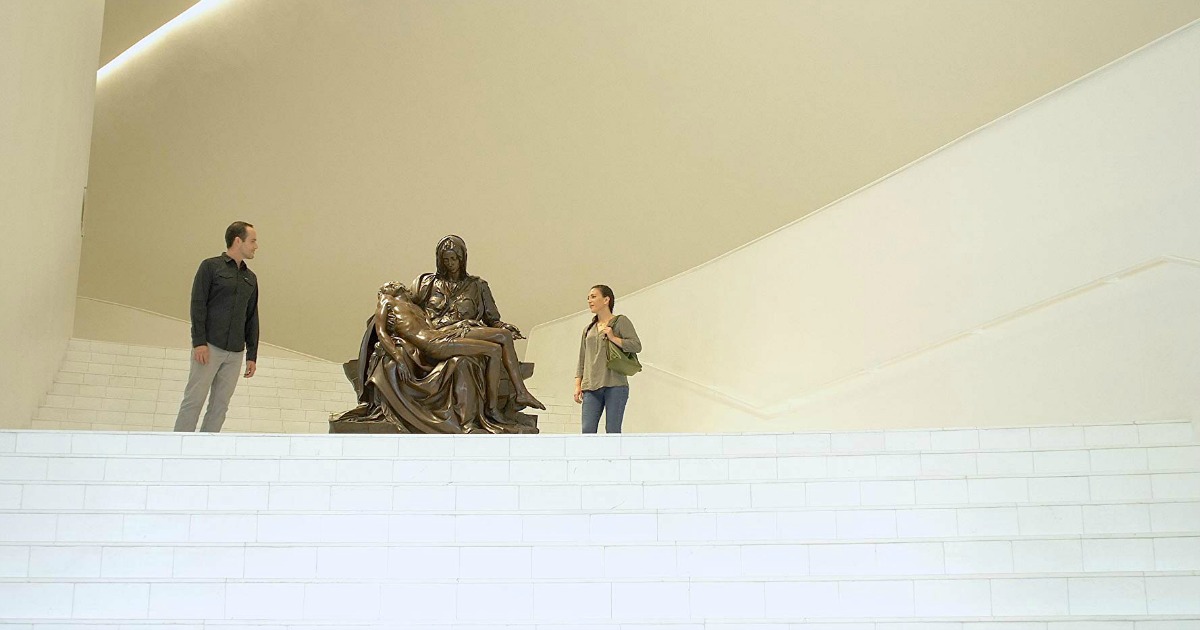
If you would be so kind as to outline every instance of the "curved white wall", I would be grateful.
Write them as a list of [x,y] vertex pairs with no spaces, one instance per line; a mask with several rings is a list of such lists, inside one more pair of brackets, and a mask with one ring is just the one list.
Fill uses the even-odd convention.
[[[78,293],[187,319],[187,292],[199,261],[222,252],[224,227],[237,218],[256,224],[261,248],[251,266],[259,278],[262,339],[339,362],[354,356],[380,284],[432,270],[435,243],[448,232],[462,235],[470,246],[470,271],[489,280],[504,318],[522,329],[575,311],[593,280],[599,241],[622,242],[628,265],[609,267],[607,282],[633,290],[667,278],[791,221],[1072,79],[1200,16],[1196,0],[1068,0],[833,2],[696,0],[576,2],[413,2],[393,0],[205,1],[102,73],[97,87],[88,219]],[[307,298],[301,317],[296,315],[296,286]]]
[[4,299],[0,319],[0,426],[27,427],[40,399],[53,380],[70,338],[80,258],[80,215],[87,175],[95,91],[95,76],[104,4],[103,0],[7,0],[0,3],[0,222],[5,232],[5,245],[0,250],[0,273]]
[[[636,378],[626,424],[631,431],[785,429],[819,426],[938,426],[1147,419],[1197,415],[1200,410],[1200,365],[1195,357],[1200,335],[1200,129],[1200,26],[1194,23],[818,212],[712,262],[619,300],[620,309],[636,322],[646,347],[642,360],[652,366]],[[534,327],[525,357],[539,365],[533,382],[540,392],[569,393],[583,314]],[[976,339],[962,335],[984,327]]]

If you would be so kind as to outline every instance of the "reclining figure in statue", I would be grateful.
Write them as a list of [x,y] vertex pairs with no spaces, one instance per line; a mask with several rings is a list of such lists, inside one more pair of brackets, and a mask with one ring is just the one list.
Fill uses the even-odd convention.
[[465,321],[440,329],[433,327],[424,309],[413,303],[411,293],[401,282],[390,282],[381,287],[375,324],[381,348],[399,362],[400,352],[394,337],[399,337],[417,349],[426,361],[439,362],[458,356],[486,358],[486,392],[488,408],[496,418],[503,418],[503,412],[499,406],[500,369],[505,369],[515,390],[515,400],[520,405],[544,410],[545,406],[528,391],[521,377],[512,334],[509,329],[474,326],[479,322]]

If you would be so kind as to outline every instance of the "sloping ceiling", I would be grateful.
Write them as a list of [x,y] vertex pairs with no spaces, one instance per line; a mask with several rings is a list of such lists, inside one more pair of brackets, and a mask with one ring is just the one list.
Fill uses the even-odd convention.
[[[263,340],[339,361],[353,355],[378,284],[432,270],[434,244],[445,233],[461,234],[470,246],[469,271],[489,280],[506,320],[525,328],[579,310],[590,285],[607,282],[619,296],[688,269],[809,213],[962,135],[1200,16],[1196,0],[1009,0],[1001,3],[949,0],[547,1],[266,0],[217,3],[99,81],[79,294],[187,318],[189,284],[199,259],[222,252],[224,226],[238,218],[258,225],[261,249],[252,265],[261,279]],[[697,318],[711,300],[735,300],[741,290],[778,290],[764,274],[696,297]]]
[[106,0],[99,64],[104,65],[170,20],[195,4],[197,0]]

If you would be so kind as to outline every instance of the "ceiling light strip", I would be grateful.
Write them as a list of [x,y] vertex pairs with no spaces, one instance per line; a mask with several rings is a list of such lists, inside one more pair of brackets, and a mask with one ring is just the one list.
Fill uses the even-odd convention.
[[229,0],[201,0],[152,32],[111,60],[97,71],[97,83],[102,81],[133,58],[152,48],[172,33],[176,32],[185,24],[208,12],[218,5],[225,3]]

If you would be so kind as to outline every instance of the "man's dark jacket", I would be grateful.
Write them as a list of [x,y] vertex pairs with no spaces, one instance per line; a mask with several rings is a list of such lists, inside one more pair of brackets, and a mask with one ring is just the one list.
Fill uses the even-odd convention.
[[243,262],[239,263],[224,253],[219,256],[202,261],[194,279],[191,302],[191,334],[193,347],[210,344],[230,352],[239,352],[246,349],[246,361],[256,361],[259,336],[258,304],[258,287],[256,275]]

